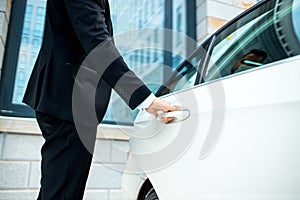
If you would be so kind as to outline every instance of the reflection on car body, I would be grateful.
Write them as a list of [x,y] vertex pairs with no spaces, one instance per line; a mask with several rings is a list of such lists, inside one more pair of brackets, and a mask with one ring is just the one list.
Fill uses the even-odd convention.
[[[168,143],[172,144],[176,135],[189,134],[181,127],[196,127],[195,136],[184,152],[171,163],[159,169],[149,170],[145,163],[133,159],[144,171],[143,179],[136,178],[134,190],[125,186],[125,190],[136,198],[149,200],[154,199],[283,199],[300,199],[300,164],[299,125],[300,113],[300,48],[300,0],[263,0],[227,24],[202,43],[196,51],[178,67],[176,72],[170,76],[169,80],[158,91],[158,95],[176,104],[187,102],[193,98],[197,105],[191,102],[184,105],[191,113],[187,119],[179,123],[165,125],[147,141],[136,138],[131,138],[132,159],[136,153],[141,155],[158,152]],[[222,125],[222,130],[213,137],[209,135],[215,115],[221,116],[223,112],[224,118]],[[221,95],[213,94],[218,87],[224,90],[224,106],[215,106],[213,102],[222,99]],[[254,49],[261,50],[260,57],[254,59],[248,56]],[[207,143],[211,144],[205,155],[199,159],[199,152]],[[150,161],[159,163],[161,158],[157,156]],[[131,174],[125,177],[125,185],[129,183]],[[142,115],[138,114],[137,121],[141,121]],[[146,133],[152,129],[142,129]],[[244,68],[238,69],[242,63]]]

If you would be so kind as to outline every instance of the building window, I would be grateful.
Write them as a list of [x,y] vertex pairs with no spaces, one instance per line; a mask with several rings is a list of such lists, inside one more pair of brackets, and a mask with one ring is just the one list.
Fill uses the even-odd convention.
[[26,19],[30,20],[32,16],[33,8],[33,6],[31,5],[29,5],[26,7],[25,18]]
[[30,27],[31,25],[30,20],[25,20],[24,23],[23,34],[25,35],[29,35],[30,33]]
[[37,16],[44,17],[45,13],[45,7],[37,7]]
[[[182,19],[183,21],[182,13],[183,15],[182,10],[182,6],[179,6],[176,11],[176,30],[178,33],[182,33],[183,31],[183,26]],[[182,42],[182,37],[180,37],[180,34],[177,34],[176,43],[178,47]]]
[[36,47],[40,47],[41,45],[41,39],[33,38],[32,43],[33,46]]
[[33,33],[34,36],[38,37],[42,37],[43,33],[43,24],[41,22],[37,22],[36,24],[35,22]]
[[22,44],[26,45],[29,44],[29,38],[25,36],[21,38],[23,39],[21,40]]
[[149,1],[145,1],[144,5],[145,5],[143,12],[144,12],[144,19],[146,23],[148,21],[149,13]]
[[36,58],[41,44],[41,39],[43,35],[44,20],[46,1],[44,0],[28,0],[26,1],[13,1],[9,29],[4,58],[0,84],[1,88],[1,97],[0,101],[1,115],[32,117],[34,116],[32,109],[22,103],[22,99]]

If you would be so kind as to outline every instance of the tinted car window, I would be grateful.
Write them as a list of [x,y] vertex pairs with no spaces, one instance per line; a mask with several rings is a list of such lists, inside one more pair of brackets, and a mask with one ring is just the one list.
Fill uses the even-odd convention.
[[170,77],[168,81],[160,88],[156,94],[157,96],[161,96],[169,93],[174,92],[185,89],[191,88],[195,83],[195,81],[197,77],[199,66],[204,57],[206,52],[204,48],[200,47],[191,55],[191,56],[181,63],[177,69],[175,71]]
[[300,54],[300,43],[299,38],[300,30],[299,14],[300,10],[299,1],[293,0],[270,0],[238,20],[216,35],[216,39],[209,64],[204,77],[204,81],[206,82],[233,74],[237,74],[244,71],[256,68],[261,68],[266,64],[291,57]]

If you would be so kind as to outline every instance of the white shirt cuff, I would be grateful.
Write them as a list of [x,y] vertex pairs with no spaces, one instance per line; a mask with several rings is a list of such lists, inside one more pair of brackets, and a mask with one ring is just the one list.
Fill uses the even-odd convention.
[[148,108],[156,98],[156,97],[152,92],[142,103],[137,106],[137,108],[141,110],[144,109]]

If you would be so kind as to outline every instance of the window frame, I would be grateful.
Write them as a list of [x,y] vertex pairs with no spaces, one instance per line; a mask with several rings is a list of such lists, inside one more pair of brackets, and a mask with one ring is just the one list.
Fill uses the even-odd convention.
[[6,116],[27,117],[34,117],[34,113],[32,109],[25,105],[21,105],[13,104],[12,101],[15,82],[15,78],[17,69],[19,53],[20,45],[21,43],[23,26],[25,21],[25,12],[26,8],[27,0],[16,2],[14,1],[12,5],[9,23],[9,29],[8,29],[6,46],[4,54],[2,66],[2,70],[0,82],[0,115]]

